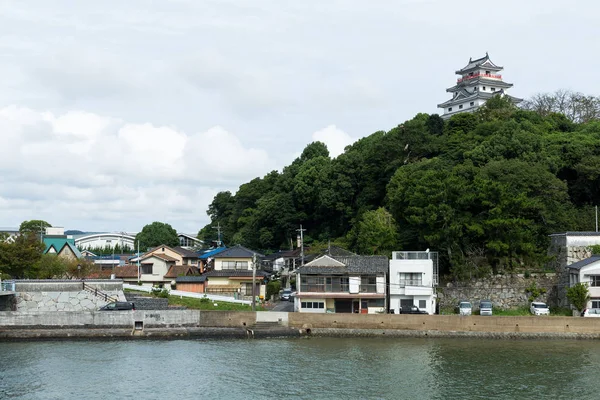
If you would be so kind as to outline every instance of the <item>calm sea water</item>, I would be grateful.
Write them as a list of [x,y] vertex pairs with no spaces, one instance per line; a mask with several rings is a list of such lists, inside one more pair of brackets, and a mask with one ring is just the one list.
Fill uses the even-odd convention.
[[578,341],[431,339],[390,338],[385,339],[361,338],[356,339],[311,338],[288,340],[186,341],[98,341],[0,343],[0,399],[278,399],[285,398],[308,399],[600,399],[600,343],[592,341]]

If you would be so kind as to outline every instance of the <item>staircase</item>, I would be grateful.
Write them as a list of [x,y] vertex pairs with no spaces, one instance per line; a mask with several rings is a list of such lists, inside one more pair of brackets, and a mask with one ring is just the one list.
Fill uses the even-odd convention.
[[100,298],[107,303],[114,302],[118,301],[118,298],[115,298],[104,293],[99,290],[95,287],[89,285],[84,282],[83,283],[83,290],[93,294],[96,297]]

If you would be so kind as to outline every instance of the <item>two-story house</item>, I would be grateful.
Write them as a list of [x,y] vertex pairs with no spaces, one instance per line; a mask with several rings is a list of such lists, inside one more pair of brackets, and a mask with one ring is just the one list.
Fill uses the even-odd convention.
[[388,259],[384,256],[358,256],[358,255],[335,257],[325,255],[308,262],[297,270],[295,305],[295,310],[300,312],[321,313],[383,313],[386,309],[386,278],[388,270]]
[[205,287],[205,292],[215,294],[245,299],[252,298],[253,290],[253,270],[256,267],[254,285],[254,295],[264,298],[266,291],[266,285],[265,278],[269,275],[265,271],[259,270],[263,255],[239,245],[226,249],[213,255],[213,269],[205,274],[207,278],[207,283]]
[[578,283],[586,283],[587,285],[590,296],[590,300],[587,305],[587,308],[600,308],[600,255],[594,255],[583,260],[573,263],[568,266],[569,274],[569,287],[571,287]]
[[437,252],[422,251],[397,251],[392,253],[392,257],[389,267],[389,308],[391,313],[400,313],[401,308],[409,308],[413,305],[434,315],[436,307],[436,296],[435,289],[438,283],[438,256]]

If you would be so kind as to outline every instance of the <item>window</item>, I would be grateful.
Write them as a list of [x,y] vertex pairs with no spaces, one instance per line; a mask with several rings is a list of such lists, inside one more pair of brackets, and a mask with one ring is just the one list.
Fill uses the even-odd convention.
[[222,261],[221,264],[221,268],[224,269],[248,270],[248,261]]
[[591,308],[600,308],[600,299],[596,298],[592,298],[591,301]]
[[322,302],[301,302],[301,308],[306,309],[324,309],[324,303]]
[[368,307],[384,307],[385,305],[385,300],[383,299],[369,299],[368,302]]
[[590,286],[593,287],[600,287],[600,275],[591,275],[590,278]]
[[462,103],[460,106],[459,104],[459,109],[462,109],[463,107]]
[[153,264],[147,264],[141,266],[141,273],[144,274],[152,274],[153,272]]
[[495,90],[495,88],[492,87],[491,90],[493,93]]
[[400,287],[409,286],[422,286],[422,273],[399,273],[399,283]]
[[349,278],[336,276],[331,277],[303,275],[300,278],[300,291],[305,292],[334,292],[336,293],[349,291]]
[[426,300],[419,300],[419,308],[421,309],[425,309],[426,307]]
[[485,71],[486,76],[487,75],[490,75],[490,71]]
[[485,91],[486,89],[485,85],[484,87],[483,85],[482,90]]
[[360,291],[363,292],[372,293],[376,293],[376,276],[365,276],[361,277],[361,284]]
[[470,102],[470,107],[473,107],[474,106],[474,102]]
[[448,107],[448,112],[451,112],[452,111],[452,107],[450,107],[449,109]]
[[478,89],[478,88],[476,85],[474,88],[474,91],[477,91]]

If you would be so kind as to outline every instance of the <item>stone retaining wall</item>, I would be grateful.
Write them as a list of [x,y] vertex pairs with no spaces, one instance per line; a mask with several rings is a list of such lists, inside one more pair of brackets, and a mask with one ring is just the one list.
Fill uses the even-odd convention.
[[530,305],[529,294],[525,290],[534,283],[539,288],[544,288],[546,293],[538,297],[536,301],[543,301],[547,302],[551,305],[558,305],[557,292],[557,278],[556,274],[533,274],[527,278],[522,275],[518,275],[496,276],[491,278],[461,283],[448,283],[446,286],[438,288],[438,303],[441,308],[456,307],[459,301],[464,300],[470,301],[476,309],[480,300],[491,300],[494,306],[500,308],[505,309],[521,307]]
[[[87,291],[80,291],[76,292],[70,291],[66,292],[18,292],[16,295],[16,310],[28,312],[37,311],[51,312],[52,311],[88,311],[97,310],[108,303],[100,297],[97,297],[93,294]],[[107,292],[105,293],[118,299],[119,293],[115,292]]]

